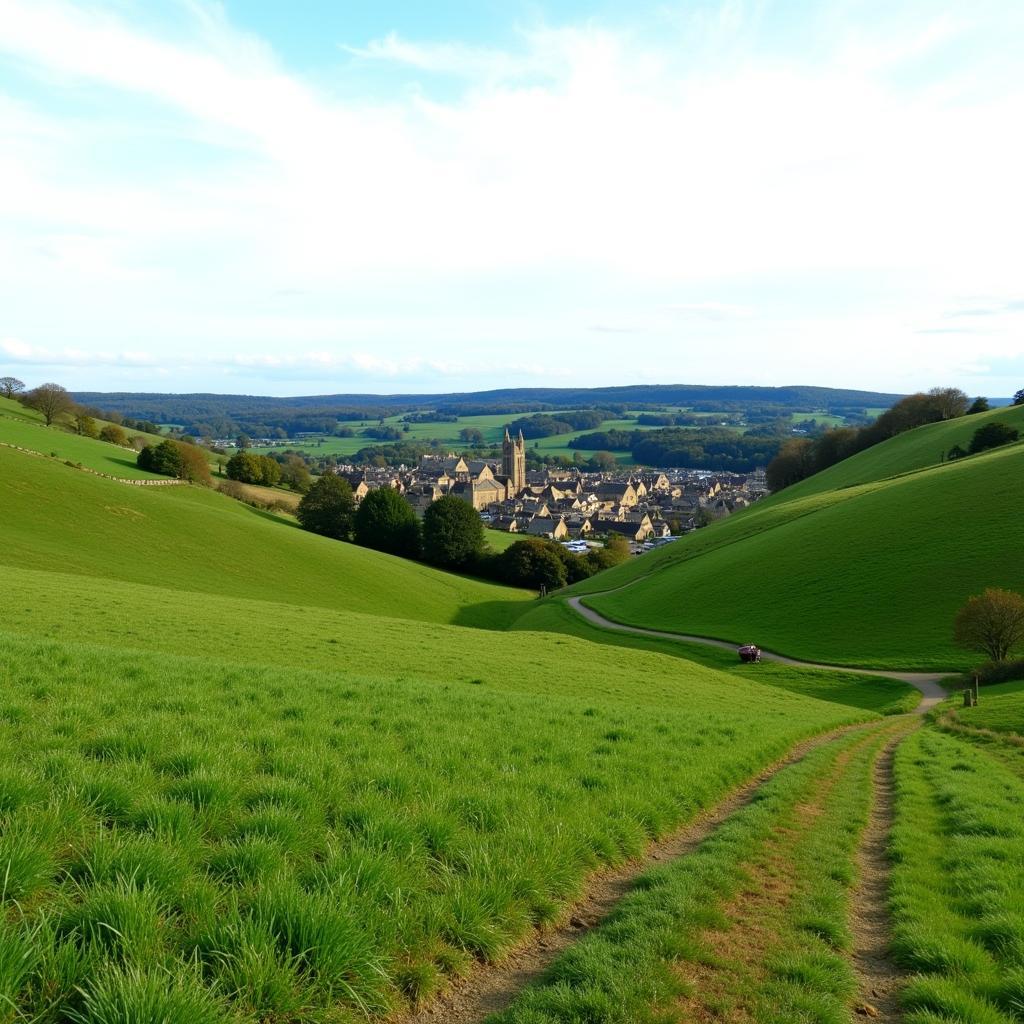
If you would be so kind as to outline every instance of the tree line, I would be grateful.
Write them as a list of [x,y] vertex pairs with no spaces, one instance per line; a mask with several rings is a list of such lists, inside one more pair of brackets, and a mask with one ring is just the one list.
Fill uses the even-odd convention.
[[[989,401],[980,397],[972,401],[960,388],[938,387],[905,397],[883,413],[871,424],[858,428],[842,427],[829,430],[815,438],[795,438],[785,442],[767,468],[767,484],[772,491],[781,490],[828,468],[847,458],[908,430],[924,425],[989,411]],[[1016,437],[1011,428],[992,431],[989,424],[971,444],[971,451],[978,451]],[[957,446],[949,454],[953,459],[971,453]],[[1024,404],[1024,388],[1014,398],[1015,404]]]

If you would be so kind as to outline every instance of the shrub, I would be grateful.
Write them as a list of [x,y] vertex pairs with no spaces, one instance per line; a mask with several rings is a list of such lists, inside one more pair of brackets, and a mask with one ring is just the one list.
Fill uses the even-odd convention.
[[391,487],[383,487],[370,492],[362,501],[354,517],[354,539],[357,544],[404,557],[416,558],[420,555],[421,541],[420,525],[415,513],[404,497]]
[[512,585],[539,588],[543,586],[551,591],[567,585],[568,575],[565,564],[555,548],[559,546],[539,538],[528,538],[517,541],[499,555],[500,567],[503,578]]
[[119,426],[112,424],[107,424],[100,430],[99,435],[100,439],[107,442],[121,446],[127,445],[127,436],[124,430]]
[[1000,422],[992,422],[976,430],[970,443],[969,452],[973,454],[1001,446],[1018,440],[1019,436],[1018,430]]
[[329,473],[321,476],[303,497],[296,512],[303,529],[339,540],[349,540],[352,531],[354,511],[354,500],[350,484],[344,478]]

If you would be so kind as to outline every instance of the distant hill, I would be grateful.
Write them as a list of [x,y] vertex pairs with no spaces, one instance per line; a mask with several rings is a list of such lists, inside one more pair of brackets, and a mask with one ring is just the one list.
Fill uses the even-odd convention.
[[545,406],[553,408],[586,407],[603,404],[624,405],[668,405],[689,406],[695,403],[720,403],[728,407],[767,404],[802,410],[837,406],[873,408],[889,407],[902,396],[896,394],[807,386],[764,387],[758,386],[714,386],[673,384],[621,386],[597,388],[514,388],[462,393],[412,394],[341,394],[287,397],[232,395],[205,393],[179,394],[112,392],[76,392],[74,398],[85,404],[159,422],[175,422],[187,408],[190,416],[242,416],[265,415],[272,412],[341,409],[391,409],[427,407],[487,407],[497,411],[519,406]]

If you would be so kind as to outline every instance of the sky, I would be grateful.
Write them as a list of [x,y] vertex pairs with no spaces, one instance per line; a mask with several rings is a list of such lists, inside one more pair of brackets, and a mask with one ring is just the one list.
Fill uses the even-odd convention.
[[1024,7],[1018,0],[680,0],[521,2],[517,0],[224,0],[0,0],[0,370],[32,385],[52,379],[74,390],[199,391],[280,395],[660,383],[815,385],[907,392],[942,384],[997,398],[1024,387]]

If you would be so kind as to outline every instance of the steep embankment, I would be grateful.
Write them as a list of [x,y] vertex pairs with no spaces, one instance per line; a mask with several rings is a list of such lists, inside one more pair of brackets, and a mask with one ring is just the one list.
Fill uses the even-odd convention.
[[[3,544],[0,548],[0,564],[155,585],[168,589],[437,622],[499,627],[529,593],[470,580],[376,552],[321,538],[200,487],[145,488],[128,486],[79,472],[53,460],[34,457],[0,447],[0,506],[3,510]],[[188,602],[182,603],[181,614],[188,616]]]
[[1008,555],[1024,546],[1024,521],[1018,512],[1024,499],[1024,445],[1018,444],[970,458],[888,479],[801,496],[787,492],[768,502],[573,589],[603,616],[627,624],[743,642],[753,640],[770,649],[809,660],[868,667],[937,670],[969,665],[973,657],[952,644],[952,618],[966,597],[990,585],[1024,589],[1024,563]]

